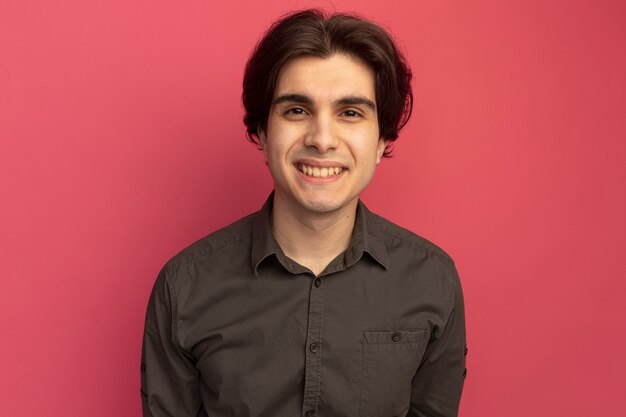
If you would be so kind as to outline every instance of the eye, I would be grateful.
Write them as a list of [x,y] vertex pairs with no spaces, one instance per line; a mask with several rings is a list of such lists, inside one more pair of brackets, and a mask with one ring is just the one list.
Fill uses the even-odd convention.
[[354,118],[361,117],[361,115],[358,111],[350,109],[342,112],[342,115],[347,117],[350,118]]
[[305,110],[299,107],[289,108],[285,113],[285,115],[290,116],[299,116],[304,115],[306,114]]

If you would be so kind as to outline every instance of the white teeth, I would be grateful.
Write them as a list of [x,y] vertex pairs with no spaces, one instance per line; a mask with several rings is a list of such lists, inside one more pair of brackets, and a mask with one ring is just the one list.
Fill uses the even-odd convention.
[[307,166],[303,164],[299,164],[299,169],[303,174],[317,178],[325,178],[329,176],[339,175],[343,170],[343,168],[337,167],[323,167],[323,168]]

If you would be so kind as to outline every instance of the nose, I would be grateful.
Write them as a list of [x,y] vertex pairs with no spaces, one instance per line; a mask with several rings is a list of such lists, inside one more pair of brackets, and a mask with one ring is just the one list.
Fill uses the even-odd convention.
[[305,146],[316,148],[319,153],[324,153],[336,149],[339,143],[336,126],[334,125],[332,116],[325,114],[319,114],[313,118],[310,129],[305,138]]

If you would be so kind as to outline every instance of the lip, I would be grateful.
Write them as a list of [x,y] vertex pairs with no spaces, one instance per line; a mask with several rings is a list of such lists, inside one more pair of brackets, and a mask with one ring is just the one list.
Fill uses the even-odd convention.
[[298,159],[293,165],[297,167],[300,164],[302,164],[313,167],[324,168],[338,167],[344,170],[347,168],[344,165],[338,162],[334,161],[322,161],[314,159]]

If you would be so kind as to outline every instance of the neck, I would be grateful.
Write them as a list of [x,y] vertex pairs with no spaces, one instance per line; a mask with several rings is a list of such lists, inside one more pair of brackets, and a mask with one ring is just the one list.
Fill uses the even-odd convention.
[[350,242],[355,222],[356,215],[357,199],[344,207],[334,211],[322,213],[310,211],[284,200],[275,192],[272,214],[272,230],[275,238],[285,255],[302,265],[310,269],[315,275],[319,275],[334,258],[347,249]]

